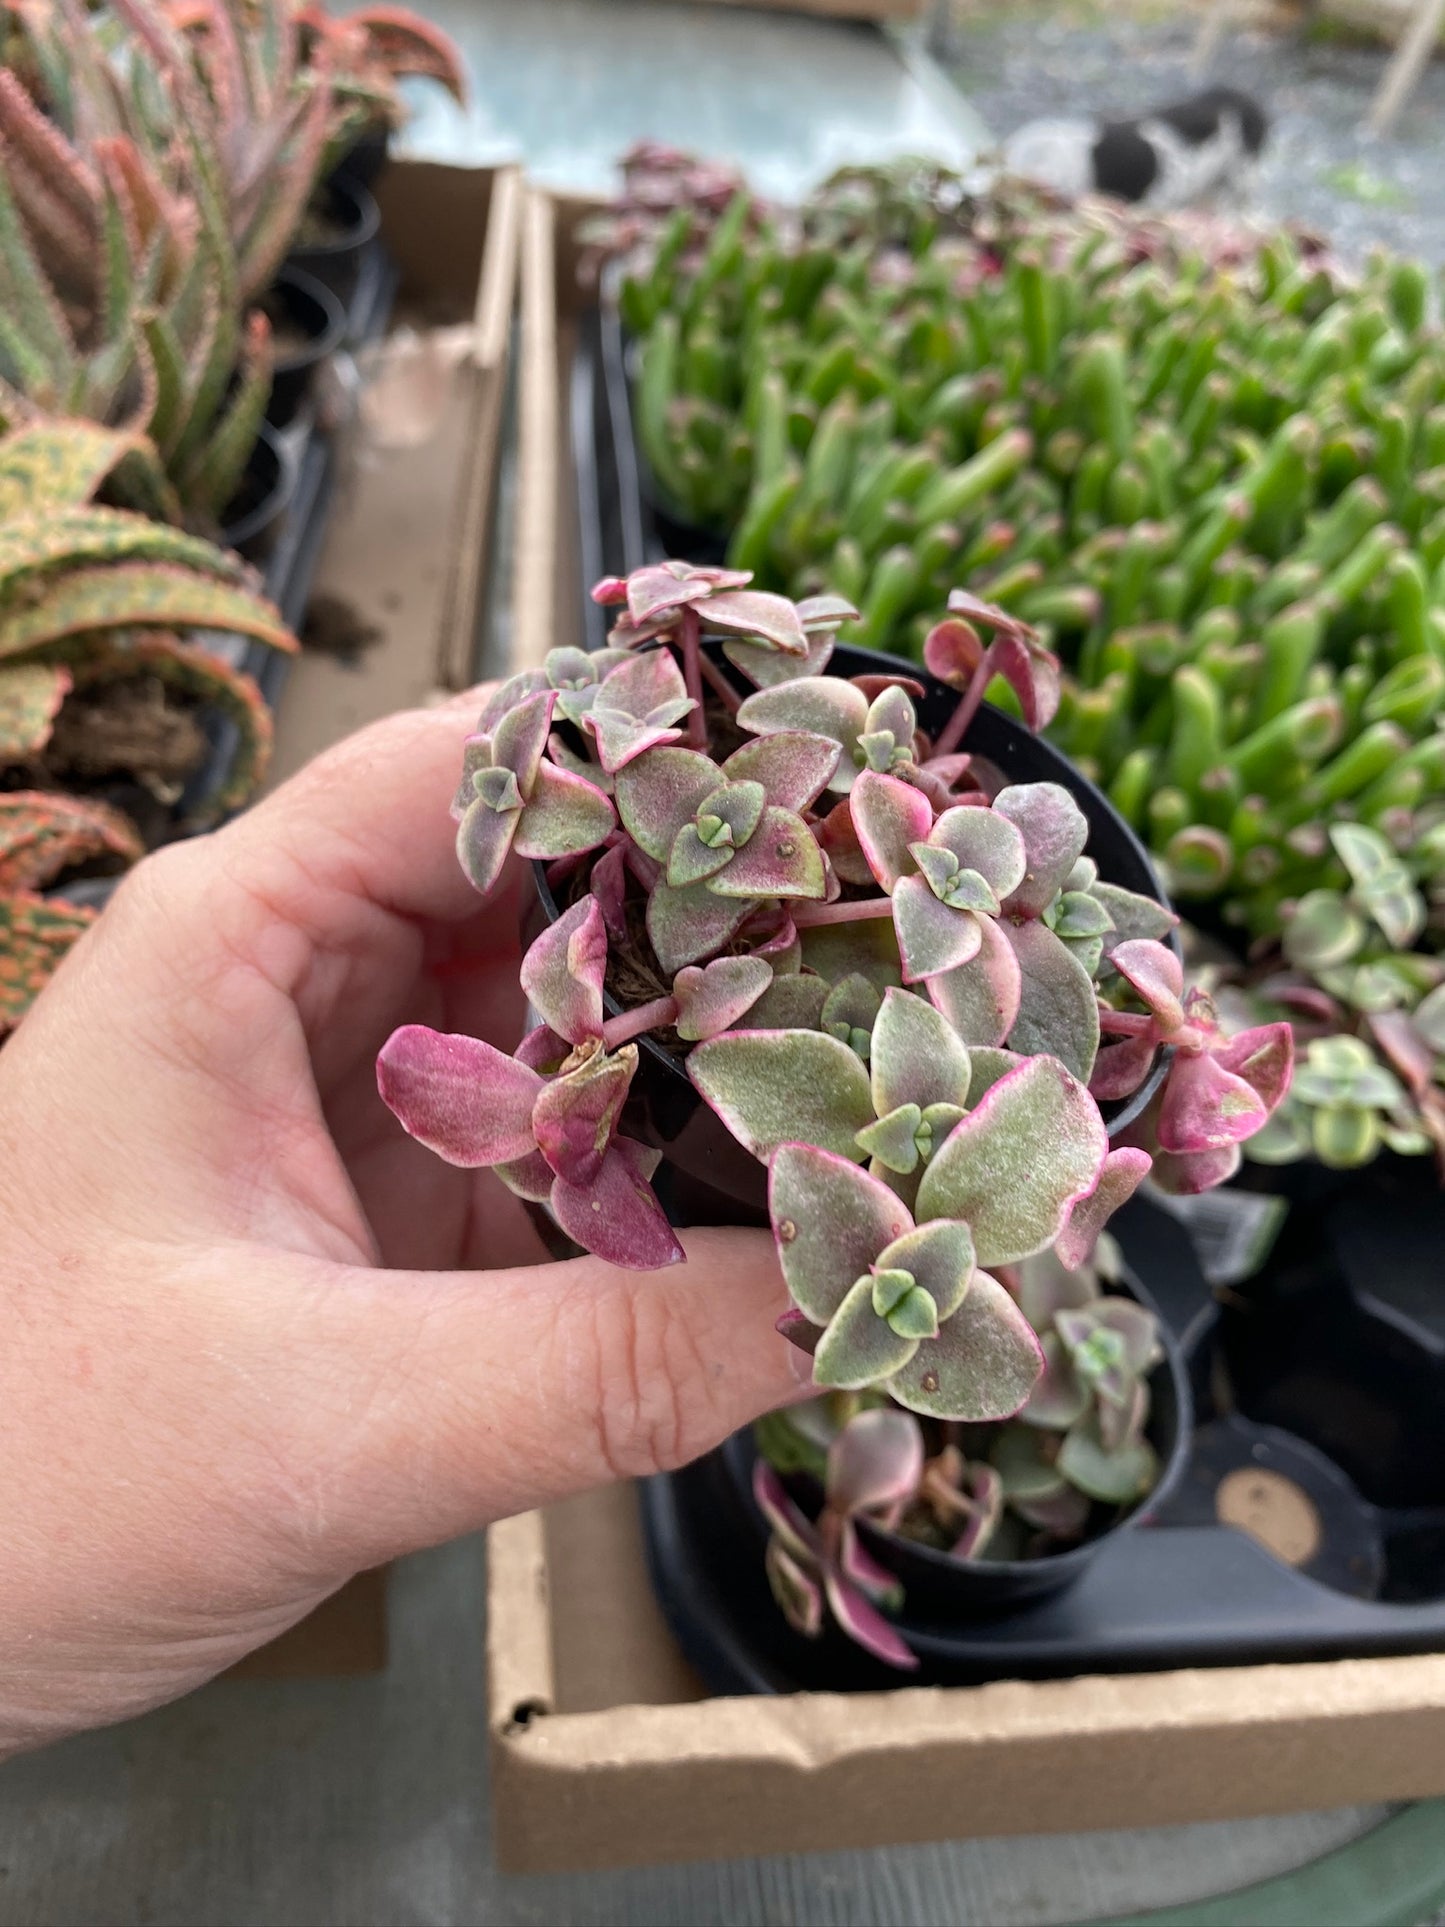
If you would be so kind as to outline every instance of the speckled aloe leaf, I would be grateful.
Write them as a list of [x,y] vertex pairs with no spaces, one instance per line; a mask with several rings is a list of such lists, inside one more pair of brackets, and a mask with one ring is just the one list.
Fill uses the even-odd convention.
[[1005,907],[1028,916],[1039,917],[1068,878],[1088,839],[1088,822],[1068,791],[1053,782],[1009,786],[1000,793],[992,807],[1016,826],[1023,837],[1028,867],[1023,881],[1009,899]]
[[847,1159],[806,1143],[786,1141],[776,1151],[769,1169],[769,1209],[782,1272],[795,1305],[816,1324],[826,1325],[881,1252],[893,1239],[912,1227],[912,1218],[893,1192]]
[[1040,1340],[1044,1363],[1043,1370],[1019,1416],[1021,1422],[1047,1430],[1065,1431],[1080,1419],[1089,1406],[1089,1392],[1075,1370],[1070,1354],[1057,1332],[1045,1331]]
[[1024,1055],[1050,1054],[1058,1058],[1076,1077],[1088,1082],[1098,1050],[1100,1034],[1097,994],[1090,976],[1065,943],[1041,921],[1014,922],[1005,918],[999,925],[1019,964],[1021,1004],[1009,1035],[1010,1047]]
[[824,737],[840,745],[840,757],[828,787],[837,792],[848,792],[860,767],[855,757],[860,732],[864,729],[869,705],[863,692],[848,682],[827,676],[787,682],[759,691],[742,702],[737,718],[740,728],[764,736],[781,731],[799,731]]
[[0,792],[0,892],[38,890],[73,865],[102,855],[132,862],[144,855],[144,845],[132,823],[118,811],[105,804],[52,792]]
[[777,1146],[800,1139],[846,1158],[855,1157],[855,1134],[874,1120],[867,1070],[849,1046],[819,1031],[746,1031],[731,1032],[697,1046],[687,1061],[692,1080],[729,1129],[755,1156],[766,1160]]
[[298,646],[274,607],[236,586],[203,578],[188,570],[163,563],[137,562],[79,568],[49,581],[42,592],[0,616],[0,657],[9,656],[91,630],[144,625],[225,630],[248,635],[289,653]]
[[174,563],[218,580],[242,580],[246,569],[240,559],[217,549],[214,545],[139,515],[108,508],[88,508],[38,513],[33,511],[0,524],[0,583],[9,584],[16,575],[61,563],[74,567],[86,563],[144,560]]
[[828,738],[799,730],[785,730],[745,743],[722,764],[722,772],[729,782],[751,781],[762,784],[768,803],[797,813],[809,807],[826,787],[835,770],[840,752],[839,745]]
[[557,1174],[573,1185],[587,1186],[596,1179],[612,1139],[639,1059],[636,1044],[627,1044],[611,1055],[598,1048],[577,1067],[546,1083],[534,1102],[532,1121],[537,1147]]
[[996,919],[980,919],[980,947],[977,956],[967,964],[928,980],[928,995],[968,1046],[1002,1046],[1008,1038],[1018,1015],[1022,993],[1022,975],[1015,952]]
[[747,898],[821,899],[825,893],[825,873],[817,847],[805,821],[793,812],[768,805],[754,831],[725,867],[709,880],[707,886],[716,895]]
[[698,608],[704,628],[762,639],[784,653],[797,657],[805,656],[808,648],[808,639],[794,603],[782,595],[747,588],[729,588],[710,596]]
[[452,1164],[473,1168],[525,1157],[536,1148],[531,1110],[544,1084],[538,1074],[479,1039],[411,1025],[395,1031],[380,1053],[377,1066],[379,1092],[409,1134]]
[[607,1148],[594,1178],[578,1183],[558,1175],[553,1185],[549,1203],[560,1227],[570,1237],[603,1261],[631,1270],[660,1269],[683,1261],[686,1256],[648,1182],[657,1156],[629,1139],[618,1138]]
[[657,861],[666,864],[678,832],[693,818],[704,799],[717,790],[723,780],[719,769],[705,754],[668,745],[651,750],[617,772],[615,793],[618,813],[625,828],[641,849]]
[[853,828],[873,875],[881,888],[891,892],[900,877],[913,873],[917,866],[910,846],[926,839],[934,825],[933,808],[921,791],[898,778],[866,769],[858,775],[849,797]]
[[1169,1076],[1156,1124],[1158,1144],[1165,1153],[1191,1153],[1211,1151],[1246,1141],[1267,1120],[1268,1109],[1253,1086],[1228,1069],[1211,1052],[1178,1053]]
[[52,662],[22,663],[0,668],[0,761],[25,761],[39,752],[50,739],[52,725],[72,685],[69,669]]
[[42,510],[78,507],[89,501],[102,482],[123,460],[148,459],[154,465],[154,453],[144,436],[126,431],[106,429],[84,420],[53,419],[18,429],[0,441],[0,522]]
[[740,956],[716,959],[703,968],[688,966],[675,974],[672,993],[678,1004],[677,1030],[680,1037],[689,1042],[704,1041],[734,1026],[756,1003],[774,980],[770,964],[758,957]]
[[603,1017],[603,989],[607,960],[607,939],[600,906],[590,894],[569,908],[534,940],[520,965],[520,983],[533,1009],[552,1030],[575,1046],[601,1034]]
[[829,1504],[845,1514],[893,1514],[914,1496],[922,1471],[924,1451],[921,1429],[912,1417],[882,1406],[856,1413],[830,1443],[827,1456],[826,1487]]
[[1100,1437],[1098,1413],[1090,1411],[1066,1436],[1058,1454],[1058,1469],[1072,1486],[1105,1503],[1124,1504],[1134,1503],[1150,1491],[1157,1480],[1157,1456],[1146,1440],[1141,1439],[1110,1452]]
[[538,767],[532,793],[519,815],[512,845],[518,855],[530,859],[552,859],[584,852],[603,842],[616,824],[611,801],[589,781],[544,762]]
[[877,1312],[874,1302],[874,1280],[866,1275],[856,1281],[828,1325],[814,1352],[814,1383],[832,1389],[860,1389],[884,1381],[904,1365],[920,1343],[919,1337],[899,1330]]
[[752,901],[716,895],[705,882],[676,890],[660,879],[649,895],[646,914],[647,929],[652,948],[664,973],[673,974],[687,965],[712,957],[733,937],[755,907]]
[[1075,1203],[1055,1245],[1057,1257],[1070,1270],[1088,1263],[1100,1233],[1114,1213],[1128,1200],[1149,1173],[1152,1160],[1147,1152],[1134,1147],[1122,1147],[1109,1152],[1094,1189]]
[[975,1272],[974,1244],[970,1226],[959,1221],[936,1218],[900,1235],[880,1252],[876,1261],[879,1270],[898,1270],[912,1277],[915,1287],[929,1293],[940,1321],[952,1317],[964,1300]]
[[739,639],[728,638],[723,644],[723,655],[758,688],[767,688],[800,678],[821,676],[833,652],[834,640],[832,633],[820,630],[809,632],[807,653],[801,656]]
[[968,1100],[972,1073],[969,1052],[942,1014],[913,993],[891,988],[886,991],[871,1034],[870,1077],[873,1102],[879,1118],[908,1103],[922,1110],[936,1104],[964,1106]]
[[982,918],[969,909],[954,908],[940,899],[923,876],[901,876],[893,887],[893,916],[904,982],[909,985],[960,967],[977,956],[982,946]]
[[930,843],[956,857],[960,866],[980,873],[1001,903],[1022,885],[1028,864],[1023,836],[1016,824],[996,810],[959,806],[942,812],[928,836]]
[[946,1217],[964,1219],[973,1229],[978,1262],[984,1266],[1014,1263],[1051,1244],[1065,1224],[1069,1206],[1094,1186],[1107,1153],[1107,1137],[1097,1109],[1084,1087],[1055,1059],[1035,1057],[995,1085],[934,1156],[919,1187],[919,1219]]
[[94,919],[95,911],[59,900],[19,892],[0,896],[0,1036],[18,1024],[74,942]]
[[1159,941],[1127,940],[1114,945],[1109,960],[1141,998],[1166,1033],[1176,1031],[1184,1022],[1183,998],[1184,980],[1182,963],[1173,951]]
[[976,1272],[960,1309],[942,1325],[937,1338],[923,1341],[907,1364],[888,1382],[889,1395],[909,1410],[944,1419],[977,1422],[1006,1418],[1022,1407],[1042,1369],[1042,1353],[1037,1339],[1006,1289],[987,1273]]

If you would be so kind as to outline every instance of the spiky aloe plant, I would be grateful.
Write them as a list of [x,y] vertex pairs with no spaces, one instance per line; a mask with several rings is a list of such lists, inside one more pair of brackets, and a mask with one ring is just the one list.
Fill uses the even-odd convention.
[[57,715],[70,693],[135,678],[155,678],[197,708],[219,708],[237,724],[241,745],[231,777],[208,807],[218,813],[241,803],[263,773],[271,735],[269,713],[254,683],[193,642],[183,640],[186,631],[231,631],[288,651],[296,647],[278,612],[255,593],[247,566],[203,540],[127,511],[95,505],[94,496],[119,465],[155,469],[155,457],[137,439],[84,422],[55,421],[0,438],[0,769],[41,772]]

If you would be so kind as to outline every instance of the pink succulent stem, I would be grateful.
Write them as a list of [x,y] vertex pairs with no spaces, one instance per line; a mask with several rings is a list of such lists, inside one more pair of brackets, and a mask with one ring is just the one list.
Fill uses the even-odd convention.
[[702,676],[727,709],[730,715],[735,715],[740,707],[742,698],[716,664],[699,653],[699,665]]
[[799,929],[824,925],[862,921],[892,915],[892,902],[887,896],[871,899],[835,902],[830,904],[810,902],[794,903],[790,913],[795,927]]
[[991,647],[984,654],[953,714],[934,743],[933,754],[935,758],[948,754],[957,748],[981,704],[986,688],[994,675]]
[[664,996],[607,1020],[604,1024],[602,1034],[604,1046],[610,1051],[653,1029],[667,1028],[677,1020],[678,1006],[676,999],[670,996]]
[[706,752],[707,736],[703,702],[700,639],[700,619],[695,608],[686,605],[682,611],[681,628],[684,678],[688,694],[695,703],[688,719],[688,743],[693,749]]
[[1147,1014],[1117,1012],[1101,1004],[1099,1013],[1101,1031],[1123,1036],[1141,1036],[1152,1030],[1155,1020]]

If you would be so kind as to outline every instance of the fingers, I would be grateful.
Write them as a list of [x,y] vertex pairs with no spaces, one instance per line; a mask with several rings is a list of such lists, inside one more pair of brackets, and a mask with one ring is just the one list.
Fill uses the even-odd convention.
[[339,1273],[315,1313],[325,1327],[307,1340],[312,1355],[330,1359],[335,1391],[357,1413],[358,1387],[364,1387],[365,1420],[348,1426],[345,1461],[335,1461],[336,1416],[316,1401],[313,1374],[307,1420],[316,1430],[298,1449],[326,1484],[329,1549],[359,1563],[386,1559],[591,1486],[685,1464],[767,1410],[799,1397],[811,1363],[773,1329],[786,1301],[770,1238],[762,1231],[699,1229],[684,1234],[688,1263],[652,1273],[625,1272],[588,1257],[561,1264],[469,1274]]

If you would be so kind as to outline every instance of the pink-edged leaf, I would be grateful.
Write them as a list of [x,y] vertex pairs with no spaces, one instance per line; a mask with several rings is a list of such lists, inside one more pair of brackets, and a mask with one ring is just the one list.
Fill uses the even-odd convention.
[[549,1201],[556,1176],[539,1151],[533,1151],[530,1155],[519,1159],[506,1161],[495,1166],[495,1174],[515,1195],[531,1202],[544,1203]]
[[1071,1356],[1057,1333],[1047,1330],[1040,1339],[1044,1363],[1043,1370],[1019,1416],[1022,1422],[1048,1430],[1065,1430],[1083,1416],[1089,1405],[1090,1394],[1074,1367]]
[[501,719],[492,735],[492,760],[496,767],[513,771],[523,800],[531,797],[550,731],[557,693],[549,689],[526,697]]
[[546,690],[549,686],[546,670],[542,668],[524,670],[509,678],[495,690],[481,713],[476,732],[478,736],[489,736],[505,716],[526,698]]
[[634,624],[643,624],[665,612],[703,601],[711,592],[711,585],[705,574],[694,570],[687,564],[666,561],[659,564],[636,569],[625,581],[627,611]]
[[1017,890],[1024,880],[1027,866],[1025,843],[1017,826],[1005,816],[990,808],[955,806],[938,817],[927,837],[929,843],[957,857],[960,866],[980,873],[1001,902]]
[[571,1045],[544,1024],[534,1028],[524,1036],[513,1054],[517,1061],[545,1076],[554,1075],[571,1052]]
[[798,813],[809,807],[826,787],[837,766],[841,748],[835,740],[803,731],[780,731],[741,745],[722,765],[723,776],[731,782],[748,781],[761,783],[768,803]]
[[920,1340],[896,1331],[874,1308],[872,1279],[866,1275],[853,1283],[820,1339],[814,1355],[814,1383],[828,1389],[862,1389],[884,1381],[901,1368],[912,1355]]
[[743,702],[736,717],[740,727],[761,736],[787,730],[823,736],[840,744],[842,754],[828,787],[841,793],[850,789],[858,770],[858,738],[866,723],[868,703],[863,693],[849,682],[827,676],[792,681],[758,691]]
[[942,1217],[962,1219],[972,1227],[979,1264],[986,1266],[1012,1264],[1051,1245],[1067,1220],[1070,1205],[1094,1187],[1108,1151],[1108,1139],[1096,1106],[1083,1086],[1055,1058],[1032,1058],[990,1089],[974,1111],[956,1127],[928,1165],[920,1185],[917,1210],[920,1220]]
[[640,1146],[622,1137],[611,1144],[595,1177],[584,1183],[570,1182],[559,1175],[552,1188],[550,1204],[561,1229],[576,1242],[606,1262],[631,1270],[655,1270],[685,1261],[685,1255],[648,1182],[655,1160]]
[[729,638],[722,644],[724,656],[757,688],[767,688],[803,677],[820,677],[833,653],[834,637],[829,631],[809,631],[806,655],[786,654],[772,647]]
[[472,1169],[525,1157],[534,1152],[533,1106],[544,1085],[537,1073],[479,1039],[411,1025],[394,1031],[377,1059],[379,1093],[409,1134],[452,1164]]
[[613,778],[597,762],[575,752],[562,738],[555,729],[548,741],[548,758],[554,766],[591,783],[603,793],[610,796],[614,788]]
[[661,649],[628,656],[602,680],[585,724],[597,741],[599,758],[605,771],[613,774],[651,747],[676,741],[681,733],[675,726],[693,707],[682,674],[668,649]]
[[648,936],[659,964],[665,973],[674,974],[686,965],[712,957],[728,943],[755,908],[751,900],[716,895],[705,882],[678,889],[660,880],[649,894],[646,916]]
[[723,779],[717,766],[701,752],[676,747],[653,749],[618,772],[616,783],[617,806],[623,825],[641,849],[659,862],[666,863],[678,833],[693,818],[702,802],[716,791]]
[[1020,967],[1013,948],[994,919],[980,919],[981,946],[973,961],[927,982],[929,997],[968,1046],[1002,1046],[1013,1028],[1020,1006],[1022,986]]
[[638,1063],[637,1046],[629,1044],[610,1055],[599,1049],[579,1067],[546,1084],[535,1100],[532,1117],[537,1146],[556,1173],[575,1186],[587,1186],[598,1177]]
[[859,618],[860,611],[844,597],[828,592],[798,600],[796,608],[800,622],[811,638],[814,632],[834,631],[845,623]]
[[684,732],[674,725],[677,718],[665,711],[657,718],[635,718],[620,711],[604,707],[600,702],[593,706],[586,719],[589,730],[596,740],[598,757],[603,770],[613,775],[650,749],[678,743]]
[[825,1606],[822,1583],[775,1537],[770,1539],[764,1553],[764,1568],[774,1599],[788,1624],[803,1637],[816,1638],[822,1633]]
[[916,1105],[922,1111],[935,1104],[964,1105],[968,1099],[971,1077],[970,1054],[943,1015],[916,995],[889,987],[873,1027],[869,1064],[873,1103],[880,1119],[906,1103]]
[[884,1619],[859,1588],[851,1584],[832,1568],[824,1568],[824,1581],[829,1607],[840,1629],[856,1644],[885,1664],[904,1671],[915,1671],[920,1663],[897,1631]]
[[1178,917],[1153,900],[1104,881],[1095,881],[1089,892],[1104,908],[1112,920],[1115,929],[1105,937],[1105,955],[1121,942],[1139,939],[1160,939],[1167,936],[1179,921]]
[[1238,1143],[1213,1150],[1185,1154],[1155,1153],[1150,1180],[1168,1195],[1199,1195],[1227,1181],[1237,1173],[1242,1161],[1242,1152]]
[[774,1329],[791,1344],[811,1357],[822,1334],[822,1329],[794,1307],[789,1307],[775,1320]]
[[935,823],[929,800],[916,788],[896,777],[866,770],[859,773],[849,797],[854,829],[865,857],[879,886],[890,893],[900,877],[911,874],[917,866],[909,846],[927,839]]
[[952,908],[938,898],[922,876],[902,876],[893,888],[893,913],[904,982],[910,984],[934,977],[970,962],[981,951],[983,919],[970,911]]
[[1074,1076],[1087,1082],[1095,1063],[1100,1035],[1097,995],[1091,977],[1067,945],[1044,922],[1003,920],[999,926],[1014,952],[1020,970],[1020,1007],[1009,1036],[1009,1046],[1021,1055],[1049,1054],[1059,1059]]
[[1262,1127],[1270,1114],[1256,1090],[1241,1077],[1227,1070],[1211,1052],[1187,1053],[1179,1051],[1171,1067],[1156,1125],[1160,1149],[1173,1153],[1198,1153],[1244,1142]]
[[1158,941],[1135,939],[1117,943],[1110,954],[1110,961],[1136,992],[1152,1013],[1166,1034],[1176,1031],[1184,1022],[1183,1002],[1184,980],[1182,963],[1174,951]]
[[1135,1093],[1148,1074],[1159,1046],[1152,1035],[1147,1034],[1105,1044],[1098,1052],[1089,1081],[1090,1093],[1100,1102],[1121,1100]]
[[1001,633],[993,639],[988,652],[990,669],[1009,684],[1018,698],[1024,719],[1029,728],[1036,731],[1045,729],[1057,714],[1061,693],[1061,666],[1058,658],[1051,652],[1015,633]]
[[1286,1022],[1276,1022],[1236,1033],[1214,1051],[1216,1062],[1227,1071],[1241,1078],[1255,1090],[1265,1107],[1266,1114],[1272,1114],[1289,1090],[1293,1075],[1294,1043],[1292,1027]]
[[877,1257],[878,1270],[897,1270],[910,1274],[917,1286],[932,1296],[940,1321],[952,1317],[965,1298],[975,1271],[974,1245],[970,1227],[959,1220],[936,1219],[920,1225],[891,1242]]
[[925,637],[923,652],[924,664],[933,676],[956,690],[964,690],[982,662],[985,646],[974,625],[956,616],[946,618],[934,626]]
[[590,588],[589,594],[592,601],[601,606],[616,606],[627,600],[627,578],[613,575],[601,578]]
[[1367,1020],[1373,1038],[1413,1095],[1418,1098],[1429,1089],[1433,1077],[1436,1053],[1415,1027],[1409,1015],[1402,1011],[1372,1013]]
[[754,1498],[770,1529],[795,1557],[810,1563],[820,1562],[823,1556],[821,1535],[789,1495],[778,1472],[766,1460],[759,1458],[754,1464],[752,1481]]
[[850,800],[842,798],[823,820],[815,826],[814,833],[820,849],[841,882],[857,886],[874,883],[873,874],[858,838],[852,818]]
[[799,1139],[849,1158],[855,1157],[855,1133],[874,1120],[867,1071],[856,1053],[839,1040],[820,1031],[745,1030],[730,1032],[698,1045],[687,1058],[691,1079],[733,1134],[756,1156],[765,1160],[779,1144]]
[[833,1440],[827,1455],[826,1491],[829,1507],[846,1514],[892,1514],[913,1498],[922,1473],[924,1453],[921,1429],[911,1416],[883,1407],[855,1413]]
[[591,894],[570,907],[533,942],[522,961],[519,974],[521,986],[535,1010],[553,1031],[574,1045],[601,1035],[603,1018],[603,989],[608,955],[607,938],[601,907]]
[[[898,1577],[876,1560],[863,1544],[854,1519],[846,1516],[839,1523],[836,1565],[841,1574],[875,1604],[897,1611],[903,1604],[904,1590]],[[879,1522],[891,1529],[891,1508]]]
[[463,764],[458,787],[451,806],[451,814],[454,821],[460,822],[468,810],[477,802],[479,793],[474,779],[480,772],[493,766],[491,736],[478,733],[467,738],[463,747]]
[[627,874],[625,849],[620,841],[601,855],[592,866],[588,887],[599,905],[608,939],[621,943],[627,936],[625,905]]
[[544,762],[537,770],[531,797],[518,816],[513,846],[518,855],[530,859],[552,859],[586,852],[604,841],[615,827],[616,821],[611,801],[589,781]]
[[710,596],[699,609],[704,628],[763,639],[785,654],[802,658],[808,651],[808,640],[795,604],[785,597],[771,592],[741,588],[724,590]]
[[1073,1205],[1066,1223],[1055,1244],[1055,1250],[1062,1264],[1072,1270],[1088,1263],[1099,1235],[1112,1215],[1127,1201],[1150,1171],[1152,1160],[1143,1149],[1124,1147],[1109,1152],[1094,1189]]
[[895,1193],[847,1159],[807,1143],[782,1143],[772,1158],[769,1175],[769,1208],[781,1268],[794,1304],[815,1324],[826,1325],[878,1255],[891,1241],[912,1227],[912,1218]]
[[790,811],[768,805],[756,829],[725,867],[709,880],[708,889],[727,897],[821,899],[825,893],[825,876],[821,857],[810,829],[801,817]]
[[1024,880],[1004,907],[1026,916],[1040,916],[1064,884],[1087,843],[1088,822],[1068,791],[1054,783],[1011,785],[1000,792],[992,807],[1013,822],[1023,836],[1028,866]]
[[681,1039],[693,1042],[706,1040],[732,1027],[758,1000],[774,979],[770,965],[759,956],[719,957],[704,968],[688,966],[676,974],[672,992],[679,1006],[676,1028]]
[[479,892],[486,894],[493,888],[499,878],[515,839],[522,812],[515,809],[498,811],[478,797],[464,813],[459,824],[456,845],[458,860],[465,874]]
[[1007,1290],[989,1274],[978,1271],[959,1310],[942,1327],[937,1338],[923,1341],[908,1363],[888,1384],[889,1394],[906,1409],[941,1418],[975,1423],[1006,1418],[1023,1407],[1044,1367],[1040,1343]]

